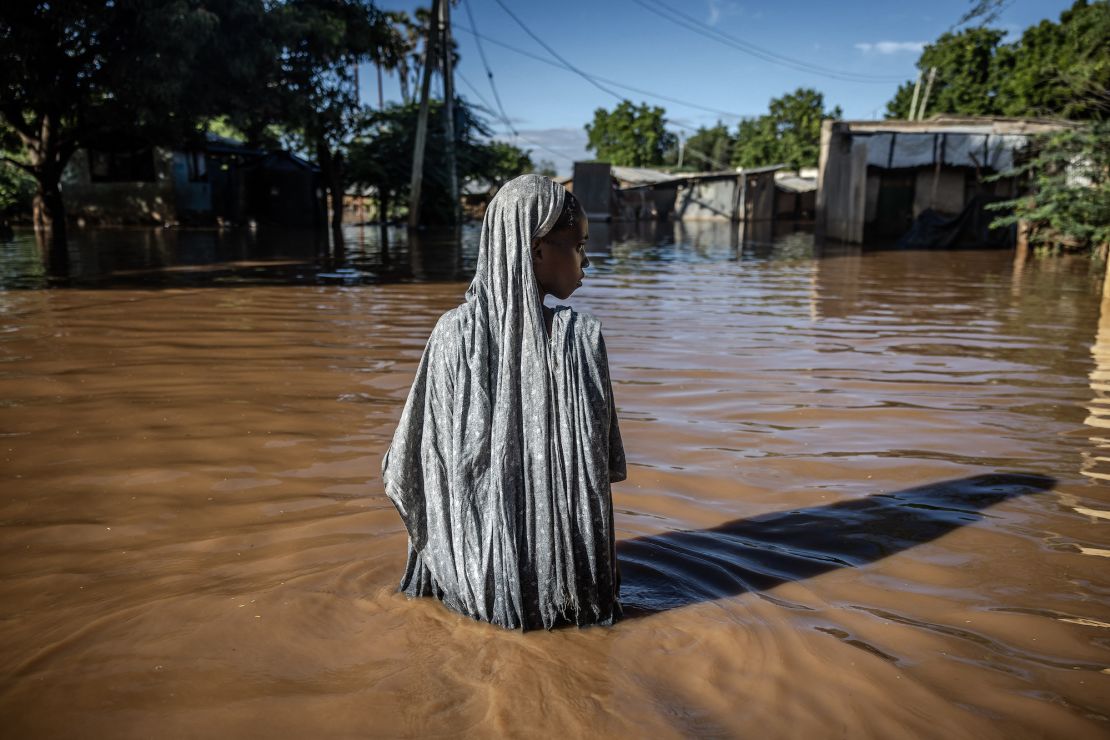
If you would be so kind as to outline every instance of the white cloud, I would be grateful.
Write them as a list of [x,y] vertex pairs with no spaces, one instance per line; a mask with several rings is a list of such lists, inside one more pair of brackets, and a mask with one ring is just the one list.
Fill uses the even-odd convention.
[[707,14],[706,23],[711,26],[716,26],[722,17],[740,16],[744,14],[744,9],[739,3],[732,0],[706,0],[707,8]]
[[920,53],[926,44],[924,41],[893,41],[886,40],[875,42],[862,42],[854,44],[855,48],[866,54],[894,54],[904,52],[909,52]]
[[708,25],[715,26],[720,17],[720,9],[718,0],[708,0],[708,8],[709,14],[707,20]]

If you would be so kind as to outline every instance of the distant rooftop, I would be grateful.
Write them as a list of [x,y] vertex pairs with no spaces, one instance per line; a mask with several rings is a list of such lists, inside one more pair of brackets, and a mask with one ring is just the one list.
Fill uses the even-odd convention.
[[619,180],[626,182],[637,184],[651,184],[670,181],[676,179],[676,176],[657,170],[647,168],[616,166],[612,166],[611,171],[612,175]]
[[921,121],[913,121],[894,119],[874,121],[864,120],[850,120],[833,122],[849,126],[849,130],[861,132],[933,133],[983,133],[1006,134],[1030,134],[1045,133],[1075,126],[1073,122],[1058,119],[975,116],[937,115]]

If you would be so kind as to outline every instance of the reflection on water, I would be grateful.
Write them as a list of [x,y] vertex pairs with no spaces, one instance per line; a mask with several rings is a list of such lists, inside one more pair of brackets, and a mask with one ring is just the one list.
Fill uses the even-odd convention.
[[167,286],[298,284],[370,284],[382,282],[457,280],[472,274],[477,254],[477,226],[471,225],[460,231],[433,231],[411,234],[397,227],[348,227],[343,241],[336,243],[327,230],[318,232],[291,229],[223,230],[120,229],[116,230],[79,230],[71,235],[62,271],[47,269],[42,250],[31,231],[19,231],[14,241],[0,246],[0,288]]
[[[327,231],[263,228],[256,230],[94,229],[73,231],[63,259],[55,255],[53,265],[32,231],[20,230],[12,242],[0,243],[0,288],[237,285],[290,284],[364,284],[464,280],[472,276],[477,257],[480,224],[471,223],[459,228],[412,232],[400,227],[368,225],[347,227],[339,243]],[[774,258],[807,259],[815,254],[811,227],[786,223],[747,226],[726,222],[601,222],[591,224],[588,249],[593,253],[613,253],[639,260]]]
[[1099,313],[1096,337],[1091,349],[1094,366],[1089,375],[1092,398],[1088,407],[1089,414],[1084,422],[1092,428],[1090,449],[1084,452],[1083,474],[1102,481],[1110,481],[1110,271],[1108,271]]
[[614,628],[521,635],[466,621],[428,600],[408,601],[394,591],[404,563],[404,533],[377,474],[427,336],[439,315],[460,302],[476,256],[477,230],[410,237],[400,230],[349,229],[340,248],[313,234],[149,231],[75,231],[66,278],[51,278],[27,233],[0,252],[0,736],[290,736],[622,736],[1105,737],[1110,726],[1110,585],[1107,573],[1110,306],[1103,302],[1099,267],[1084,259],[1033,260],[1016,266],[1008,252],[872,251],[814,242],[804,228],[653,224],[591,224],[589,278],[569,302],[603,319],[631,475],[613,490],[628,619]]

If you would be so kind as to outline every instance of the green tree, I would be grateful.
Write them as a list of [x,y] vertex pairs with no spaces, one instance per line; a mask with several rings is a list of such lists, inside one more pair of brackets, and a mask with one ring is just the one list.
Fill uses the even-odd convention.
[[1047,20],[1027,28],[1015,44],[1000,46],[997,65],[999,110],[1004,114],[1015,116],[1039,115],[1043,116],[1060,115],[1073,119],[1103,118],[1110,79],[1110,3],[1080,0],[1061,14],[1058,24]]
[[[411,178],[411,163],[419,105],[414,103],[393,105],[371,114],[367,125],[350,148],[350,175],[352,182],[374,188],[378,193],[382,218],[388,217],[393,203],[407,202]],[[504,142],[489,142],[490,130],[474,109],[461,99],[456,99],[455,114],[457,135],[455,145],[459,177],[463,179],[478,178],[500,183],[533,169],[530,153]],[[422,192],[424,221],[432,223],[449,221],[454,211],[444,167],[429,167],[425,174]],[[429,162],[442,161],[446,152],[446,139],[443,127],[429,126],[425,157]],[[432,99],[429,103],[429,119],[436,120],[443,114],[443,101]]]
[[1006,173],[1001,176],[1026,175],[1032,180],[1029,193],[1011,201],[993,206],[1008,213],[995,221],[991,226],[1002,226],[1024,221],[1030,225],[1030,242],[1040,245],[1063,245],[1074,248],[1089,248],[1110,243],[1110,121],[1102,120],[1044,137],[1034,143],[1035,155],[1015,171]]
[[667,149],[674,146],[676,137],[665,129],[664,108],[648,106],[645,102],[636,108],[630,100],[624,100],[611,112],[601,108],[595,110],[593,121],[585,126],[588,137],[588,148],[594,151],[597,158],[615,165],[640,167],[658,165],[662,163]]
[[701,127],[686,141],[684,149],[684,169],[704,170],[709,169],[717,170],[729,168],[732,157],[732,153],[734,142],[726,126],[719,121],[714,127]]
[[370,111],[359,104],[353,70],[360,62],[392,59],[399,51],[393,48],[399,37],[386,16],[367,0],[288,0],[273,10],[280,40],[280,86],[282,101],[280,121],[294,136],[303,149],[311,153],[319,166],[332,204],[332,228],[338,230],[342,225],[343,202],[347,181],[347,149],[355,134],[363,125]]
[[536,168],[536,173],[552,178],[557,177],[557,172],[555,164],[553,161],[546,159],[542,159],[538,164]]
[[754,118],[741,120],[738,127],[732,162],[734,166],[746,168],[782,163],[781,148],[774,122],[768,114]]
[[36,181],[23,169],[8,162],[21,160],[20,142],[14,131],[0,123],[0,161],[0,174],[0,233],[4,230],[9,219],[16,214],[30,213],[36,188]]
[[5,163],[0,163],[0,227],[4,226],[13,215],[30,211],[36,188],[36,181],[22,169]]
[[741,121],[733,151],[733,164],[744,168],[783,164],[795,169],[808,166],[816,166],[818,162],[822,120],[842,118],[842,110],[838,105],[826,111],[823,94],[811,88],[799,88],[793,92],[771,100],[768,114],[757,118]]
[[[1026,29],[1020,38],[1011,43],[1003,43],[1004,30],[981,27],[968,28],[957,33],[946,33],[924,49],[916,65],[925,74],[934,66],[938,72],[924,114],[1039,116],[1062,116],[1074,119],[1101,118],[1110,80],[1110,4],[1104,0],[1077,0],[1072,7],[1062,13],[1058,22],[1046,20]],[[887,117],[908,118],[915,82],[908,81],[900,86],[887,106]]]
[[[927,103],[926,115],[937,113],[973,115],[1000,114],[997,85],[998,76],[996,54],[1005,31],[975,26],[956,33],[946,33],[925,47],[916,65],[926,79],[931,68],[935,67],[937,71]],[[887,118],[908,118],[916,81],[908,81],[900,86],[887,106]],[[922,83],[920,105],[926,85]]]
[[20,142],[22,157],[4,157],[4,161],[28,173],[36,182],[33,209],[35,226],[61,245],[65,237],[65,214],[59,182],[63,170],[77,148],[104,136],[121,134],[153,141],[179,136],[190,127],[190,112],[204,109],[207,98],[188,100],[188,95],[201,89],[192,83],[192,71],[219,24],[219,15],[200,3],[186,0],[135,0],[131,2],[106,3],[83,0],[57,2],[10,0],[0,9],[0,120],[14,131]]
[[488,159],[482,158],[489,163],[486,167],[489,179],[498,183],[502,183],[520,175],[534,171],[535,167],[529,152],[509,143],[500,141],[492,141],[484,145],[488,153]]

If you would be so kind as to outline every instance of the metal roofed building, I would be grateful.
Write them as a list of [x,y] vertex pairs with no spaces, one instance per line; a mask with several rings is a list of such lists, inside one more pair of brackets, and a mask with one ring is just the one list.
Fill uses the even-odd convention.
[[775,173],[786,165],[776,165],[742,170],[699,173],[684,175],[675,200],[675,217],[681,220],[768,221],[773,219],[775,214]]
[[945,217],[960,214],[976,197],[981,202],[1016,196],[1018,183],[1008,176],[989,182],[986,177],[1010,171],[1033,135],[1060,130],[1071,124],[1047,119],[937,116],[925,121],[825,121],[822,127],[816,208],[816,229],[826,237],[848,242],[895,239],[905,234],[918,216],[929,209]]

